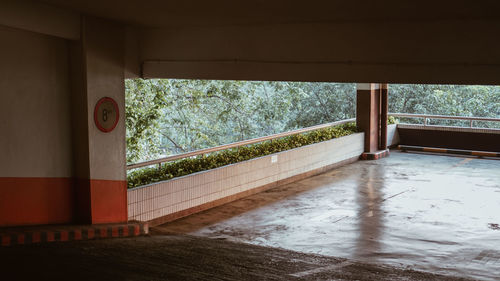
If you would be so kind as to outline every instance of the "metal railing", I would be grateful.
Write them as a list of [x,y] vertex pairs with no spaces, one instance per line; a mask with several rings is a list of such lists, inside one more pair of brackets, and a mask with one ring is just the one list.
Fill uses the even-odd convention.
[[469,127],[472,128],[474,127],[473,124],[474,121],[500,122],[500,118],[478,117],[453,116],[440,115],[418,114],[396,113],[388,113],[389,116],[397,117],[412,118],[422,118],[424,119],[423,124],[425,126],[429,126],[427,120],[430,119],[439,119],[456,120],[469,121]]
[[150,166],[164,163],[181,159],[215,152],[227,149],[239,147],[247,145],[275,139],[307,132],[339,125],[355,121],[355,118],[348,119],[319,125],[318,125],[286,132],[271,135],[252,139],[209,148],[194,151],[170,156],[158,159],[131,164],[127,165],[127,170]]

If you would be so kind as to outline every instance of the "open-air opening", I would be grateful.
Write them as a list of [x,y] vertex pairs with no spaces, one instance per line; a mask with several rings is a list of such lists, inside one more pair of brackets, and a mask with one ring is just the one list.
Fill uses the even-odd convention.
[[[489,128],[500,128],[500,122],[484,120],[490,118],[500,118],[500,86],[468,85],[458,85],[390,84],[389,97],[389,111],[393,113],[412,114],[421,115],[420,117],[398,117],[401,123],[419,124],[449,126],[464,127]],[[423,115],[434,115],[456,117],[466,117],[463,119],[453,119],[433,118],[432,116],[424,117]],[[467,117],[473,117],[468,120]],[[481,120],[481,117],[486,119]]]
[[[357,103],[383,89],[375,84],[363,85],[335,83],[220,81],[190,80],[127,80],[127,87],[128,125],[139,124],[144,116],[151,119],[139,147],[151,155],[132,150],[127,153],[146,162],[130,165],[129,182],[130,192],[157,202],[160,207],[137,211],[134,215],[154,222],[159,230],[268,246],[384,264],[412,266],[421,270],[482,278],[494,275],[498,252],[490,249],[489,245],[498,229],[498,178],[499,161],[473,158],[466,155],[498,158],[498,148],[497,137],[500,131],[500,86],[388,84],[388,125],[387,145],[402,148],[391,151],[391,157],[375,162],[357,161],[368,134],[355,125]],[[407,150],[460,154],[456,157],[402,153]],[[150,184],[168,195],[146,195]],[[303,277],[316,273],[305,271],[295,273],[294,277]],[[223,196],[235,196],[243,199],[230,203]],[[129,138],[139,131],[131,126],[127,134]],[[478,234],[485,238],[484,242],[471,242]],[[338,167],[339,163],[353,163],[333,170],[323,167]],[[213,208],[212,198],[220,198],[215,205],[227,204]],[[186,214],[195,213],[201,210],[208,211],[183,218]]]
[[[127,160],[130,170],[128,178],[129,188],[214,168],[358,132],[356,126],[352,123],[356,113],[356,83],[342,83],[214,80],[144,79],[130,79],[125,82],[126,88]],[[500,123],[494,119],[500,116],[500,86],[391,84],[389,88],[389,124],[399,123],[482,128],[500,128]]]
[[158,79],[151,80],[126,80],[127,114],[127,154],[128,162],[153,160],[130,166],[130,168],[139,168],[155,164],[155,158],[165,159],[166,165],[155,168],[131,171],[128,178],[129,187],[134,187],[155,181],[168,179],[251,159],[350,134],[357,132],[354,124],[356,92],[356,85],[345,83],[324,83],[248,81],[192,80]]
[[126,81],[127,121],[127,158],[129,163],[143,161],[256,138],[351,118],[355,118],[356,83],[319,83],[297,82],[199,80],[155,79],[147,80],[135,79]]

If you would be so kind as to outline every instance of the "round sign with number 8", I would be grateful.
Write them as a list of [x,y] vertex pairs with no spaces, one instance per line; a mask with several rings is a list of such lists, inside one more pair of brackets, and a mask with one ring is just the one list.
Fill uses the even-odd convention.
[[100,99],[97,103],[95,107],[94,114],[94,120],[97,128],[103,132],[111,132],[116,126],[118,122],[119,118],[119,110],[116,101],[109,97],[105,97]]

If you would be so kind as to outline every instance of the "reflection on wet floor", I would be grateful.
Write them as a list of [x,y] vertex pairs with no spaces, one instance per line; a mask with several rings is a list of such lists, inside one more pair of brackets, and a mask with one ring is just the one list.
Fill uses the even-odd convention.
[[490,280],[500,280],[500,161],[492,160],[393,152],[389,158],[373,161],[360,161],[323,174],[245,198],[226,205],[161,226],[169,231],[283,248],[293,250],[354,259],[369,262],[389,264],[437,273]]
[[357,259],[363,259],[373,253],[380,252],[381,248],[380,240],[384,226],[383,227],[384,214],[381,207],[384,196],[382,187],[384,182],[382,174],[384,173],[383,169],[378,169],[377,166],[371,165],[366,167],[366,169],[362,171],[366,176],[362,178],[359,178],[358,190],[356,194],[358,229],[359,236],[356,240],[356,246],[353,256]]

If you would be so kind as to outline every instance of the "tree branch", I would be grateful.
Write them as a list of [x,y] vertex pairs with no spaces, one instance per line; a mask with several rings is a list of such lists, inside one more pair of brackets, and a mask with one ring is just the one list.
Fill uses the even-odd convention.
[[162,133],[162,135],[168,139],[173,145],[174,143],[175,148],[179,149],[183,152],[186,152],[186,149],[179,145],[172,139],[167,135]]

